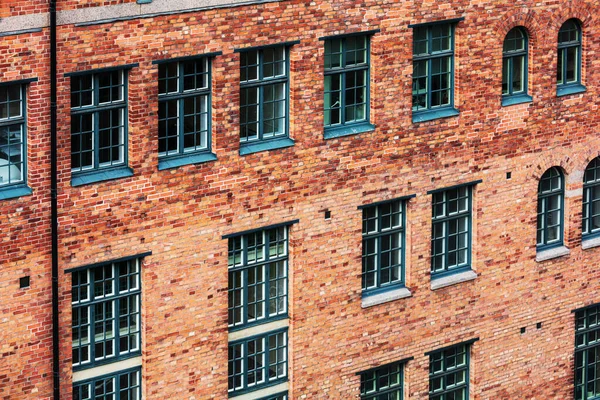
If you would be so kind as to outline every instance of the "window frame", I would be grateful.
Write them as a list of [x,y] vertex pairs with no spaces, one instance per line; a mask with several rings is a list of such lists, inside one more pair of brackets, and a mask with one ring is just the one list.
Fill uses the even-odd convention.
[[[471,182],[446,188],[438,189],[427,192],[432,195],[431,203],[432,207],[430,253],[430,270],[431,278],[434,279],[472,270],[472,246],[473,224],[473,201],[474,187],[482,181],[481,180]],[[462,265],[457,265],[453,267],[448,267],[448,244],[450,236],[447,228],[449,221],[458,220],[466,216],[467,218],[466,228],[467,230],[467,257],[466,262]],[[449,216],[448,207],[449,200],[446,194],[452,190],[460,191],[462,189],[467,189],[467,211],[458,211]],[[434,259],[437,254],[434,253],[435,247],[435,226],[442,223],[444,234],[443,238],[444,248],[443,252],[444,262],[444,270],[434,271]],[[443,193],[443,200],[445,217],[435,217],[435,196]],[[457,192],[457,202],[460,198],[460,192]],[[456,253],[459,248],[457,247]]]
[[[170,154],[164,154],[158,153],[158,169],[161,170],[178,167],[183,165],[213,161],[218,159],[212,150],[212,103],[213,99],[212,92],[213,87],[212,80],[213,57],[223,54],[220,52],[214,52],[200,55],[155,61],[152,63],[158,65],[160,81],[160,68],[167,68],[171,64],[176,64],[177,72],[177,91],[173,92],[158,93],[159,109],[161,103],[176,101],[178,110],[177,121],[177,135],[178,149]],[[186,151],[184,145],[185,138],[183,121],[185,117],[184,108],[184,100],[188,98],[199,98],[206,95],[206,117],[207,121],[206,140],[206,148],[191,150]],[[206,63],[206,76],[207,84],[206,88],[198,88],[185,90],[183,84],[185,76],[184,71],[184,65],[189,62],[202,62]],[[160,135],[158,140],[161,140]]]
[[[370,94],[371,86],[370,82],[371,76],[371,40],[372,36],[381,30],[376,30],[329,36],[318,38],[323,42],[323,77],[336,75],[340,75],[340,123],[325,125],[325,114],[327,111],[327,106],[325,103],[325,88],[323,85],[323,120],[324,138],[328,139],[357,134],[374,130],[375,126],[371,122],[371,98]],[[346,91],[345,78],[346,74],[357,71],[366,71],[365,86],[365,119],[357,121],[344,122],[345,111],[346,107],[345,92]],[[363,37],[366,41],[366,52],[365,63],[348,67],[346,65],[346,56],[348,52],[346,43],[349,38],[355,39]],[[325,60],[328,54],[325,52],[326,44],[335,40],[341,40],[341,60],[340,67],[328,68],[325,64]]]
[[[361,282],[362,297],[366,297],[382,293],[399,288],[405,287],[406,265],[406,213],[408,200],[415,197],[415,195],[411,195],[399,198],[365,205],[358,208],[362,211],[362,240],[361,244],[362,248],[362,259]],[[400,246],[400,280],[381,285],[381,238],[399,233],[401,235]],[[377,248],[376,252],[377,264],[376,269],[377,283],[376,287],[364,288],[365,264],[365,242],[371,239],[377,239]],[[380,207],[389,205],[393,206],[394,202],[400,204],[400,226],[387,229],[382,232],[381,225],[382,216],[380,211]],[[365,219],[365,213],[371,209],[376,209],[377,231],[364,233]]]
[[[529,88],[528,84],[529,76],[528,66],[529,64],[529,36],[527,30],[522,26],[515,26],[507,33],[503,42],[502,61],[502,82],[504,82],[504,63],[507,59],[508,65],[508,76],[506,77],[508,93],[502,93],[502,105],[505,106],[532,101],[532,97],[528,94]],[[519,57],[523,57],[523,90],[515,93],[513,86],[514,64],[515,59]],[[514,30],[518,30],[523,35],[523,50],[515,50],[505,51],[504,46],[509,34]]]
[[[71,307],[72,317],[71,326],[72,330],[87,326],[88,333],[87,344],[76,346],[73,338],[72,345],[72,351],[88,347],[88,361],[72,363],[73,371],[79,371],[140,356],[142,347],[142,265],[141,258],[128,258],[79,268],[68,272],[72,273]],[[112,348],[113,354],[97,360],[95,356],[96,351],[95,347],[98,342],[93,331],[94,325],[107,319],[95,319],[96,305],[103,305],[112,303],[113,346]],[[136,311],[127,313],[128,319],[132,314],[137,316],[137,331],[133,332],[137,337],[137,345],[135,349],[122,353],[120,349],[121,334],[119,324],[121,316],[121,301],[130,299],[134,297],[137,302]],[[94,286],[98,282],[105,282],[106,279],[95,280],[95,270],[108,267],[112,268],[112,294],[95,297]],[[125,277],[136,276],[136,288],[129,288],[130,280],[126,290],[120,290],[119,264],[128,262],[128,272]],[[87,324],[75,324],[75,315],[80,309],[87,314]],[[85,273],[87,277],[87,282],[75,284],[75,278],[73,274],[80,274]],[[80,287],[86,287],[87,299],[74,300],[75,293],[81,294]],[[132,332],[130,331],[124,336],[129,336]],[[135,262],[135,269],[131,268]],[[106,343],[107,339],[100,342]]]
[[[411,59],[413,68],[411,78],[411,97],[414,96],[415,77],[415,62],[423,61],[427,63],[427,108],[414,110],[414,99],[411,103],[412,122],[416,123],[428,121],[441,118],[456,116],[459,112],[454,103],[456,83],[455,81],[456,65],[455,61],[456,53],[456,27],[458,23],[464,20],[464,17],[453,19],[428,23],[412,24],[407,27],[417,29],[427,29],[426,38],[427,36],[428,52],[424,55],[415,55],[415,34],[413,29],[413,37],[412,44],[413,50]],[[431,68],[432,60],[443,57],[450,57],[450,73],[449,104],[441,106],[431,107],[431,97],[432,89],[431,82],[432,70]],[[431,31],[433,26],[448,25],[451,31],[450,38],[451,41],[450,50],[432,53],[431,49],[432,38]]]
[[[20,117],[9,117],[0,119],[0,129],[5,127],[8,128],[15,125],[19,125],[21,133],[21,139],[19,143],[21,150],[21,179],[14,182],[10,182],[10,167],[16,164],[7,159],[7,164],[9,168],[9,183],[4,183],[0,184],[0,200],[28,194],[31,194],[31,189],[28,188],[28,159],[27,155],[28,151],[27,135],[28,131],[27,118],[27,95],[29,83],[38,79],[31,79],[27,80],[23,80],[4,82],[0,83],[0,90],[5,89],[8,91],[10,87],[19,86]],[[12,146],[7,143],[6,145],[0,145],[0,149]]]
[[[582,65],[583,37],[583,30],[581,22],[575,18],[571,18],[563,22],[559,30],[557,40],[557,77],[556,81],[557,89],[557,96],[562,96],[570,94],[582,92],[586,90],[582,83],[582,74],[583,70]],[[577,75],[577,79],[573,82],[567,82],[567,50],[570,48],[577,48],[576,66],[575,71]],[[560,37],[563,27],[571,20],[577,27],[578,40],[574,42],[560,42]],[[558,81],[559,67],[561,65],[560,73],[561,75],[562,83]]]
[[[360,377],[360,400],[376,400],[380,398],[379,396],[385,396],[396,393],[400,393],[400,400],[404,400],[405,382],[405,369],[407,362],[413,359],[412,357],[407,359],[397,361],[357,373]],[[382,370],[399,367],[398,375],[399,373],[399,384],[392,386],[388,386],[383,389],[379,386]],[[375,390],[369,393],[363,391],[365,384],[364,378],[368,374],[374,374],[373,381],[376,387]]]
[[[590,358],[588,352],[595,350],[596,353],[600,352],[600,322],[600,304],[595,304],[578,310],[574,310],[575,317],[574,338],[574,374],[573,378],[574,388],[574,399],[579,400],[594,400],[600,398],[600,389],[598,389],[598,394],[588,398],[585,387],[588,385],[588,368],[590,364]],[[578,358],[582,356],[581,381],[578,383]],[[595,333],[597,340],[591,344],[587,334]],[[580,396],[578,397],[578,388],[583,388]],[[596,378],[596,383],[600,386],[600,378]],[[590,324],[590,321],[594,321],[591,316],[594,315],[595,323]],[[600,368],[600,362],[597,362],[595,367]]]
[[134,386],[138,388],[138,395],[137,400],[141,400],[143,395],[142,390],[142,375],[141,366],[130,368],[99,376],[87,379],[81,381],[73,382],[72,387],[73,400],[80,400],[81,396],[75,398],[75,387],[80,387],[88,384],[90,388],[90,400],[96,399],[93,392],[96,382],[100,381],[104,381],[111,378],[114,379],[114,400],[120,400],[121,398],[120,377],[124,375],[128,375],[132,373],[138,373],[138,386]]
[[[230,298],[228,302],[228,326],[229,332],[241,330],[257,325],[288,318],[289,306],[289,225],[278,225],[235,235],[228,237],[228,294]],[[247,277],[250,270],[256,268],[264,268],[263,272],[264,284],[260,285],[264,289],[262,303],[264,307],[264,313],[262,318],[255,318],[251,321],[247,320],[249,302],[248,297],[248,289],[249,285]],[[271,315],[269,311],[270,293],[273,284],[276,289],[279,282],[282,282],[285,288],[285,311]],[[248,236],[261,233],[264,241],[261,246],[263,253],[263,259],[256,259],[253,263],[248,263]],[[271,258],[269,251],[272,245],[277,246],[278,241],[273,242],[269,241],[269,232],[279,229],[283,230],[284,235],[283,239],[284,253]],[[284,265],[285,276],[279,278],[273,283],[269,268],[272,263],[278,265],[281,261]],[[236,289],[241,291],[242,303],[240,307],[232,306],[231,301],[231,295]],[[241,308],[241,321],[238,323],[230,321],[232,310]],[[242,284],[241,288],[232,287],[232,276],[237,273],[241,274],[240,280]],[[235,253],[240,253],[240,264],[235,263]],[[237,249],[234,242],[239,239],[241,247]],[[229,262],[233,256],[233,265]]]
[[[247,393],[256,391],[288,381],[289,375],[289,336],[288,327],[280,329],[274,330],[228,342],[228,391],[229,397],[233,397]],[[248,365],[249,358],[248,345],[251,341],[263,340],[263,364],[260,370],[262,371],[263,381],[256,383],[249,387],[248,384],[248,374],[249,370]],[[268,377],[269,369],[272,365],[279,366],[281,360],[276,360],[275,364],[271,364],[270,357],[271,346],[270,338],[280,334],[284,334],[285,345],[276,347],[275,350],[285,347],[285,359],[283,362],[285,365],[285,375],[269,379]],[[229,352],[233,346],[240,346],[244,346],[241,357],[234,357],[234,360],[242,359],[241,373],[232,373],[231,363],[232,363]],[[229,388],[229,382],[232,376],[241,376],[242,385],[238,388]],[[257,371],[256,367],[253,371]]]
[[[565,202],[565,176],[562,170],[558,167],[552,166],[545,171],[540,178],[538,183],[537,200],[536,238],[536,251],[538,252],[558,247],[564,246],[564,224],[565,212],[564,208]],[[544,222],[543,233],[543,243],[538,243],[537,235],[540,230],[540,217],[543,221],[547,220],[547,215],[548,211],[546,206],[548,199],[553,196],[559,196],[559,203],[560,211],[558,228],[560,237],[555,241],[548,243],[547,238],[548,226]],[[554,169],[557,171],[560,179],[560,188],[546,193],[541,193],[541,186],[543,178]],[[542,212],[540,212],[540,202],[543,202],[544,206]]]
[[[582,239],[588,239],[596,237],[600,237],[600,228],[592,229],[594,214],[592,214],[593,208],[592,204],[600,201],[600,157],[596,157],[589,162],[584,172],[583,186],[582,211]],[[588,171],[594,171],[595,178],[592,180],[587,180]],[[597,199],[592,197],[595,188],[597,188],[599,196]],[[600,219],[600,213],[595,215]]]
[[[426,353],[429,357],[429,382],[428,397],[430,400],[435,399],[443,399],[445,395],[451,393],[458,388],[464,388],[465,392],[465,398],[468,399],[470,391],[470,370],[471,346],[477,339],[449,346]],[[464,347],[465,360],[464,364],[456,366],[450,370],[445,364],[445,360],[450,357],[445,353],[454,350],[456,355],[456,349],[460,348]],[[446,381],[446,377],[458,371],[464,371],[465,375],[465,382],[460,384],[460,386],[456,385],[448,391]],[[434,365],[434,357],[441,354],[442,356],[441,361],[443,364],[443,371],[433,371]],[[443,383],[441,391],[435,392],[432,388],[432,379],[436,379],[441,378]]]

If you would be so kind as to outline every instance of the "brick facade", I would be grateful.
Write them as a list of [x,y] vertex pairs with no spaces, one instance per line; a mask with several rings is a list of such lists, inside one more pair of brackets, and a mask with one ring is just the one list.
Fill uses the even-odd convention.
[[[409,357],[404,376],[406,399],[428,398],[429,351],[478,337],[471,350],[470,391],[472,399],[565,399],[573,397],[574,309],[600,302],[597,248],[582,250],[581,235],[583,170],[600,152],[598,101],[600,30],[596,1],[492,2],[421,2],[335,1],[312,3],[293,0],[154,16],[86,26],[58,26],[58,113],[60,368],[62,398],[71,399],[71,275],[64,270],[151,251],[142,266],[142,370],[144,399],[227,399],[227,241],[223,235],[299,219],[290,229],[289,314],[289,394],[292,399],[359,399],[360,371]],[[41,32],[0,37],[0,82],[38,77],[28,88],[28,183],[34,195],[0,201],[0,355],[0,399],[50,399],[52,394],[51,351],[49,119],[49,34],[46,26]],[[128,73],[128,157],[134,176],[76,187],[71,186],[70,73],[137,63]],[[221,51],[212,61],[212,149],[217,161],[158,171],[158,68],[153,61]],[[239,156],[239,55],[234,49],[298,40],[290,49],[290,137],[296,141],[293,147]],[[370,122],[376,126],[375,131],[334,139],[323,140],[323,43],[319,37],[379,29],[371,38]],[[361,305],[361,205],[416,194],[407,204],[406,285],[413,296],[362,309]],[[456,27],[455,104],[461,115],[418,124],[411,121],[412,29],[407,25],[463,17]],[[427,191],[481,179],[473,192],[472,268],[477,279],[437,290],[430,289],[431,197]],[[536,219],[538,179],[551,166],[561,167],[565,177],[565,246],[571,250],[568,256],[536,263]],[[529,33],[529,103],[501,107],[502,42],[508,30],[522,25]],[[561,24],[572,17],[581,21],[583,32],[582,80],[586,93],[556,97],[557,37]],[[118,2],[58,2],[61,10]],[[19,290],[19,277],[31,275],[31,288]],[[14,16],[27,6],[19,6],[7,14]]]

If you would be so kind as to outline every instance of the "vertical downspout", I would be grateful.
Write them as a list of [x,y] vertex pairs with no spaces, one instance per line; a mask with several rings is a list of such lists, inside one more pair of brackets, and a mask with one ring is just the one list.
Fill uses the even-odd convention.
[[50,8],[50,97],[51,107],[50,111],[51,157],[51,231],[52,263],[51,267],[52,283],[52,347],[53,356],[52,360],[53,376],[53,396],[54,400],[60,400],[60,376],[59,353],[59,315],[58,292],[58,213],[57,190],[58,183],[57,170],[57,38],[56,5],[57,0],[50,0],[49,4]]

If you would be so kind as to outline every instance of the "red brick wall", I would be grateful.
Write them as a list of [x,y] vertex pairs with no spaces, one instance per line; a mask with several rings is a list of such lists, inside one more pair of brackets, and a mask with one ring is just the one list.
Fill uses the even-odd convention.
[[3,18],[11,16],[21,16],[25,15],[45,12],[49,11],[49,0],[2,0],[0,3],[0,18]]
[[[581,250],[581,176],[588,162],[599,154],[597,84],[600,78],[594,55],[599,51],[600,23],[591,11],[594,1],[554,2],[485,2],[477,5],[467,1],[384,4],[371,0],[309,3],[289,1],[77,28],[59,28],[59,122],[61,270],[152,250],[143,267],[144,398],[227,398],[227,241],[221,235],[300,218],[291,231],[290,312],[290,391],[294,399],[358,399],[359,379],[355,372],[411,356],[405,375],[408,398],[427,399],[429,350],[479,336],[480,340],[473,345],[471,371],[473,399],[560,399],[572,397],[574,327],[572,309],[599,301],[598,249]],[[129,163],[136,176],[77,188],[70,187],[69,80],[63,73],[139,62],[129,73]],[[158,172],[157,167],[157,68],[151,61],[222,50],[213,63],[213,145],[218,161]],[[239,57],[232,49],[301,39],[291,50],[290,136],[296,141],[295,147],[240,157],[238,130]],[[378,128],[373,132],[323,141],[323,43],[320,36],[380,28],[371,43],[371,120]],[[418,195],[408,203],[406,281],[413,297],[362,310],[360,292],[361,252],[361,213],[356,206],[413,193]],[[456,28],[456,104],[461,116],[417,124],[411,123],[412,31],[407,24],[459,17],[466,17]],[[426,191],[482,178],[474,193],[473,269],[480,275],[475,281],[430,291],[431,198]],[[554,165],[562,167],[567,179],[565,241],[571,256],[542,263],[535,263],[536,202],[537,182],[545,170]],[[515,25],[524,25],[530,34],[529,83],[533,103],[501,108],[501,48],[505,34]],[[556,39],[561,23],[574,16],[582,21],[584,31],[583,94],[556,98]],[[61,273],[61,375],[66,399],[70,390],[70,275]],[[332,220],[323,220],[323,209],[332,210]]]

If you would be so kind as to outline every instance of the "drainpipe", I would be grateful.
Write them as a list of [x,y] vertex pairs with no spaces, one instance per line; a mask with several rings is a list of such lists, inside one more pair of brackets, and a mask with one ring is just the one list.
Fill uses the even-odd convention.
[[52,350],[53,356],[52,360],[53,376],[53,396],[54,400],[60,400],[60,376],[59,353],[59,315],[58,292],[58,215],[57,188],[58,184],[57,169],[57,37],[56,6],[57,0],[50,0],[49,4],[50,10],[50,98],[51,106],[50,110],[51,146],[51,246],[52,260],[51,264],[52,286]]

